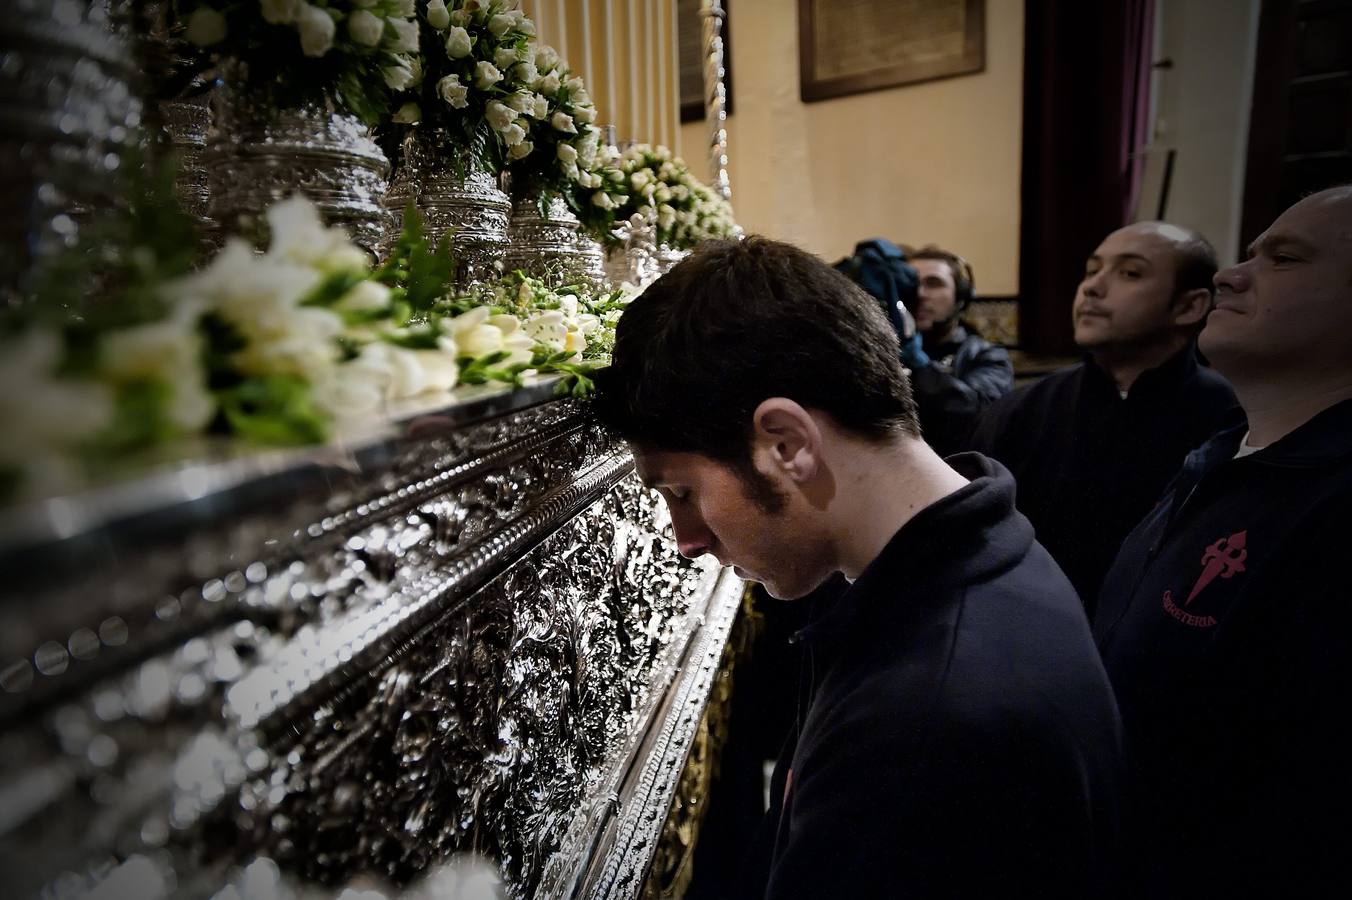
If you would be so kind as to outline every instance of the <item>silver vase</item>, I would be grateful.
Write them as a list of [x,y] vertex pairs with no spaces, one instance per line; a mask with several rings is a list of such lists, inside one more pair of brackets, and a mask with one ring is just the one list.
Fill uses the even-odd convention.
[[561,196],[551,193],[542,198],[540,192],[528,190],[513,203],[508,228],[509,245],[504,260],[505,268],[510,271],[519,269],[556,287],[577,280],[577,241],[580,224]]
[[436,243],[449,231],[452,235],[451,247],[457,262],[456,286],[463,289],[470,283],[489,280],[500,275],[509,240],[507,230],[512,202],[499,185],[499,173],[492,171],[482,159],[444,129],[415,129],[406,148],[405,166],[416,186],[418,208],[424,217],[429,239]]
[[355,116],[339,111],[330,100],[308,102],[296,107],[279,108],[268,103],[263,95],[245,84],[238,64],[226,68],[226,84],[217,90],[213,103],[213,118],[203,158],[211,173],[209,215],[217,229],[226,234],[252,231],[269,205],[297,192],[314,201],[327,223],[347,227],[355,242],[376,254],[383,245],[391,220],[382,202],[386,194],[389,162],[372,137],[369,128]]
[[399,238],[404,225],[404,215],[410,201],[416,204],[419,193],[419,184],[416,165],[410,164],[410,160],[416,156],[415,135],[409,132],[402,140],[399,155],[394,164],[394,171],[389,183],[388,189],[382,202],[390,217],[390,224],[385,243],[380,252],[382,258],[388,255]]
[[22,302],[34,265],[77,242],[81,221],[92,211],[118,202],[118,176],[124,151],[134,143],[142,109],[130,86],[135,70],[126,41],[111,30],[104,6],[75,0],[13,0],[0,18],[0,295],[3,304]]

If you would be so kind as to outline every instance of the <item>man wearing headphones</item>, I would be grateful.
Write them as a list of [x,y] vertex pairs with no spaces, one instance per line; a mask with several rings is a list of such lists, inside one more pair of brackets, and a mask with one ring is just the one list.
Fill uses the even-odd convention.
[[913,301],[906,303],[914,318],[917,335],[902,344],[902,361],[910,371],[912,389],[917,403],[923,436],[942,456],[965,449],[964,444],[983,409],[1013,389],[1013,366],[1005,349],[986,340],[962,324],[960,318],[973,296],[974,280],[971,268],[961,257],[932,245],[910,252],[907,258],[918,274],[918,287]]

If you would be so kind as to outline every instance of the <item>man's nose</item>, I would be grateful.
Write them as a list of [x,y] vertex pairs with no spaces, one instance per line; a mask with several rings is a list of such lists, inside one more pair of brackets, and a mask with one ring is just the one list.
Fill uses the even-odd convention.
[[1217,272],[1213,279],[1215,287],[1219,290],[1235,293],[1244,293],[1251,287],[1251,280],[1246,263],[1240,263]]
[[1082,282],[1081,289],[1084,294],[1098,298],[1101,298],[1104,294],[1104,276],[1102,271],[1101,271],[1085,277]]
[[708,552],[712,543],[712,535],[698,515],[690,511],[682,511],[671,509],[673,527],[680,555],[693,560]]

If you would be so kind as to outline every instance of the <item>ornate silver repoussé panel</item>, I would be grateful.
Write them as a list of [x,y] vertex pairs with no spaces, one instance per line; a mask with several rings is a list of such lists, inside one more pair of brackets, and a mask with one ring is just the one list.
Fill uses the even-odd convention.
[[457,854],[472,851],[496,866],[509,897],[637,897],[740,599],[741,582],[716,567],[677,556],[661,500],[637,483],[628,453],[546,383],[403,418],[396,428],[328,448],[178,467],[127,485],[12,509],[0,524],[0,583],[4,583],[0,683],[0,855],[15,895],[73,896],[98,885],[132,885],[135,896],[210,896],[267,866],[298,896],[331,896],[358,877],[397,891]]

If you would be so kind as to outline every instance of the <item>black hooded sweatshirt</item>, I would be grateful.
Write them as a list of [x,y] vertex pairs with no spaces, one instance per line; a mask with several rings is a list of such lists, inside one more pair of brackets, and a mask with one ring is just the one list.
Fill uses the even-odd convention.
[[1077,596],[1048,554],[1034,540],[1030,523],[1013,508],[1013,479],[1003,467],[977,454],[959,454],[948,461],[972,483],[921,511],[903,526],[849,589],[798,635],[805,646],[806,701],[802,718],[776,770],[765,828],[748,869],[748,893],[767,897],[1103,897],[1115,879],[1121,732],[1115,704]]
[[1247,426],[1242,421],[1191,454],[1160,502],[1129,536],[1104,583],[1094,629],[1121,708],[1133,774],[1131,796],[1135,803],[1130,873],[1140,897],[1337,897],[1352,893],[1352,867],[1348,862],[1352,774],[1347,734],[1348,698],[1352,690],[1352,592],[1348,575],[1349,517],[1352,513],[1352,401],[1343,401],[1257,453],[1235,459]]

